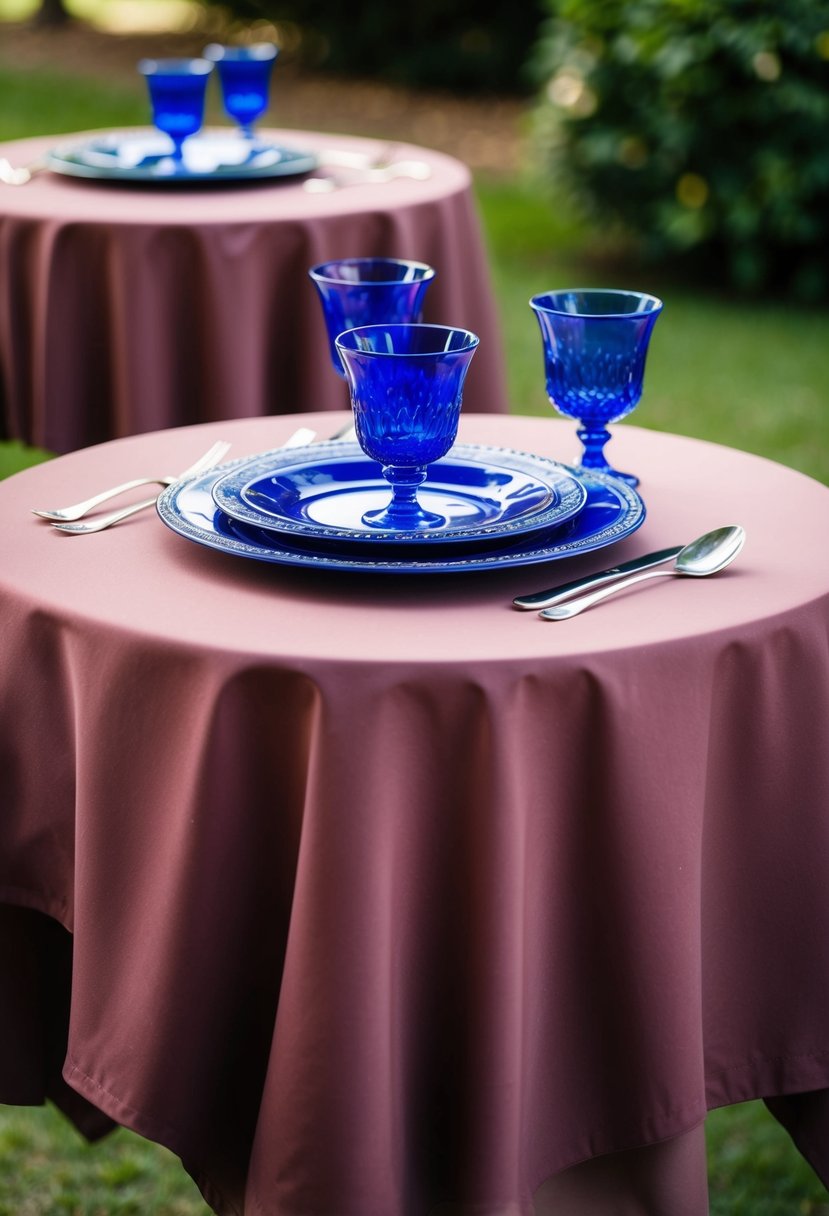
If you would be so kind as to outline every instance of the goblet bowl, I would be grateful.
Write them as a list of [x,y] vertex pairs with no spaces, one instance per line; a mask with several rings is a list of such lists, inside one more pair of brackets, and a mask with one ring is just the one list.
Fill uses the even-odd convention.
[[248,45],[232,46],[210,44],[204,50],[204,57],[217,65],[224,109],[230,118],[238,124],[244,137],[253,141],[255,124],[267,110],[271,73],[279,50],[274,43],[257,43]]
[[183,142],[199,131],[203,123],[206,87],[213,65],[205,59],[192,58],[188,59],[144,59],[138,62],[138,70],[146,79],[150,97],[154,125],[173,141],[172,159],[179,165],[183,159]]
[[424,510],[417,499],[417,488],[426,478],[428,466],[448,452],[456,439],[465,377],[479,340],[475,333],[454,327],[413,323],[360,326],[341,333],[335,341],[349,384],[358,442],[366,455],[379,463],[393,494],[387,507],[366,512],[362,518],[366,524],[380,528],[425,529],[444,524],[444,516]]
[[559,413],[582,422],[578,434],[583,446],[579,467],[616,475],[636,487],[638,477],[617,471],[605,460],[604,447],[611,435],[606,426],[625,417],[637,406],[642,394],[646,358],[652,330],[664,304],[653,295],[634,291],[602,289],[571,289],[538,294],[529,301],[538,321],[542,335],[548,399]]
[[335,340],[343,331],[361,326],[388,323],[420,323],[425,293],[436,274],[433,268],[421,262],[388,257],[355,257],[329,261],[310,268],[309,275],[318,292],[323,309],[333,366],[340,376],[346,376]]

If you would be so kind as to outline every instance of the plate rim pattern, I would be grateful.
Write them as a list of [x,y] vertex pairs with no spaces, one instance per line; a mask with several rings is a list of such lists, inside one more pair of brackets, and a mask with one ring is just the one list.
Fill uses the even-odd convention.
[[[557,460],[516,449],[480,444],[454,444],[446,455],[429,467],[435,469],[454,458],[458,464],[499,464],[509,472],[511,460],[517,465],[513,471],[535,476],[540,483],[544,475],[521,465],[547,467],[564,479],[565,488],[546,485],[555,501],[531,515],[501,522],[461,527],[439,532],[378,530],[370,532],[325,524],[307,524],[258,511],[244,502],[229,502],[221,490],[221,485],[246,472],[243,465],[218,477],[211,492],[215,503],[225,514],[240,522],[280,534],[344,543],[423,545],[465,543],[522,534],[562,526],[577,515],[587,502],[587,492],[582,481],[572,468]],[[286,470],[310,462],[310,457],[323,464],[337,456],[346,461],[359,458],[375,465],[357,443],[333,440],[292,449],[274,449],[249,459],[251,471],[275,457],[287,457],[282,466]],[[240,497],[246,487],[236,487]],[[263,472],[257,475],[265,478],[269,473]],[[282,471],[278,467],[273,470],[275,475]]]
[[[619,501],[619,516],[590,536],[574,542],[556,536],[557,528],[545,542],[540,535],[535,546],[527,552],[481,552],[452,557],[451,553],[441,559],[438,553],[431,559],[382,557],[374,562],[367,556],[271,547],[219,533],[215,529],[215,516],[224,514],[212,501],[211,484],[218,471],[213,470],[166,488],[158,498],[156,506],[159,517],[172,532],[205,548],[270,564],[306,568],[334,569],[344,573],[374,573],[441,574],[477,572],[526,566],[582,555],[608,546],[632,534],[645,522],[647,513],[644,501],[627,483],[599,472],[584,473],[589,496],[584,511],[590,508],[590,483],[610,489]],[[178,496],[196,489],[205,495],[213,512],[209,522],[198,523],[183,516],[177,502]],[[523,545],[532,544],[533,538],[523,537]],[[230,520],[239,527],[249,526]],[[205,522],[207,518],[203,510],[200,515]]]

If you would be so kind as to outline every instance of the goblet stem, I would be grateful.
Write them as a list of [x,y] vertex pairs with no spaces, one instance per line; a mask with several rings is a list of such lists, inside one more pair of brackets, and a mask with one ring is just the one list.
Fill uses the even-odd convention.
[[385,528],[403,528],[407,529],[430,528],[442,525],[446,521],[443,516],[423,510],[417,498],[417,490],[427,476],[427,468],[420,467],[384,466],[382,470],[384,478],[389,482],[392,492],[391,500],[386,507],[366,512],[362,517],[363,522],[372,527]]
[[604,454],[605,445],[611,437],[610,432],[603,426],[586,423],[576,431],[583,445],[583,449],[580,467],[614,476],[624,481],[632,487],[638,486],[639,480],[636,476],[618,471],[609,464]]
[[582,467],[606,472],[609,468],[604,452],[604,446],[611,437],[609,430],[602,426],[586,423],[578,429],[577,434],[583,445],[583,450],[581,463]]

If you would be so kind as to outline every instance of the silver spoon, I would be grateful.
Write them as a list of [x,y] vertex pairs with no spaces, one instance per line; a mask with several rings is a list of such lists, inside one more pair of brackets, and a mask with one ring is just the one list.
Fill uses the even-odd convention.
[[548,608],[540,612],[539,616],[548,620],[560,620],[567,619],[622,590],[642,581],[663,576],[675,576],[705,577],[717,573],[726,567],[737,557],[745,541],[745,530],[737,524],[718,528],[703,535],[686,545],[676,556],[671,568],[647,571],[622,580],[589,594],[575,598],[563,604]]

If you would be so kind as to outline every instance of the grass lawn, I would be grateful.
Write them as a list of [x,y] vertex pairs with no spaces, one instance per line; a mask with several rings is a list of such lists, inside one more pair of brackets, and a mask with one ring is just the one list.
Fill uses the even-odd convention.
[[477,197],[489,246],[507,359],[511,402],[514,412],[544,415],[553,412],[545,394],[540,335],[527,301],[532,294],[556,288],[600,286],[632,287],[657,294],[666,304],[653,332],[642,400],[630,420],[633,424],[698,437],[767,456],[829,484],[829,310],[736,299],[671,281],[656,268],[624,268],[613,262],[590,231],[584,231],[548,193],[548,187],[529,181],[477,180]]
[[[538,329],[527,302],[532,294],[555,287],[622,284],[656,292],[666,305],[654,332],[642,402],[632,419],[636,424],[696,436],[759,453],[829,483],[829,314],[825,310],[735,300],[681,284],[654,270],[636,271],[636,280],[604,257],[598,236],[585,230],[541,185],[527,180],[481,179],[475,184],[501,313],[512,405],[516,413],[548,414]],[[203,1216],[208,1211],[173,1155],[123,1130],[95,1146],[87,1146],[55,1111],[0,1108],[0,1216]],[[829,1216],[829,1196],[761,1103],[751,1103],[711,1113],[707,1122],[712,1216]],[[3,64],[0,26],[0,141],[31,134],[146,123],[146,105],[142,89],[16,69]],[[0,444],[0,477],[48,456],[16,444]]]
[[[27,1109],[0,1106],[0,1216],[210,1216],[195,1186],[171,1153],[121,1128],[96,1145],[86,1145],[54,1107]],[[710,1113],[706,1126],[709,1155],[710,1216],[829,1216],[829,1196],[761,1103],[750,1103]]]

